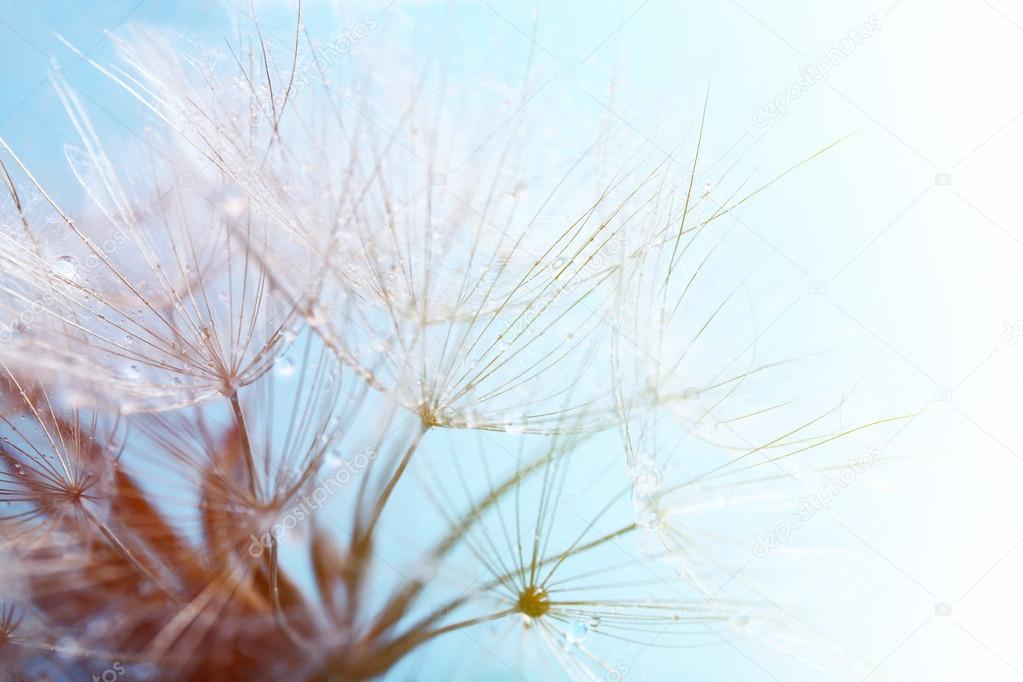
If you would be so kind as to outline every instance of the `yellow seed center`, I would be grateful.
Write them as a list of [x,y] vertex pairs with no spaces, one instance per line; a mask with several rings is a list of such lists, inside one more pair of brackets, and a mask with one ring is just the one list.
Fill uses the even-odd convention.
[[519,596],[517,606],[519,611],[531,618],[537,618],[546,614],[550,609],[549,595],[544,589],[534,586],[529,586],[522,591]]

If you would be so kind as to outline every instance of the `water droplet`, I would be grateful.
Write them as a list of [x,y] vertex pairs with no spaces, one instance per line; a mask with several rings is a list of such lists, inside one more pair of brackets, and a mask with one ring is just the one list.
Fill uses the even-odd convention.
[[75,280],[77,276],[78,272],[77,264],[73,258],[69,256],[62,256],[57,258],[53,265],[53,270],[56,275],[68,280]]
[[328,312],[322,304],[317,304],[312,306],[307,316],[307,322],[312,328],[317,328],[327,323],[328,317]]
[[648,456],[638,458],[635,463],[630,467],[629,472],[633,482],[634,490],[641,495],[649,495],[655,492],[660,486],[661,480],[661,476],[654,459]]
[[56,648],[60,653],[72,656],[78,655],[81,650],[80,644],[70,637],[65,636],[59,638],[56,643]]
[[123,373],[125,377],[131,380],[137,380],[140,378],[141,374],[140,370],[138,366],[134,364],[128,366],[124,369]]
[[651,508],[647,508],[637,512],[636,521],[637,526],[648,530],[652,530],[656,529],[660,526],[661,520],[656,510]]
[[295,366],[293,361],[289,358],[285,357],[277,361],[274,368],[275,375],[280,378],[290,378],[295,372]]
[[525,418],[521,416],[517,418],[512,418],[507,421],[504,426],[504,430],[508,433],[513,434],[522,434],[526,431]]
[[585,623],[577,622],[572,622],[567,627],[564,633],[566,640],[569,644],[578,644],[584,641],[588,635],[589,629]]
[[733,629],[738,630],[743,630],[749,623],[750,618],[746,611],[740,611],[732,615],[729,622]]
[[649,475],[654,468],[654,460],[648,456],[641,456],[635,460],[635,462],[631,464],[629,471],[632,478],[637,479],[643,478]]
[[241,195],[232,193],[224,197],[218,204],[220,209],[230,218],[237,218],[243,214],[248,204]]

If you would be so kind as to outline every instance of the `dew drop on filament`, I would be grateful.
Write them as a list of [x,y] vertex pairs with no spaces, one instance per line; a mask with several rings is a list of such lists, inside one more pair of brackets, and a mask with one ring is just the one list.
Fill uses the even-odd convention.
[[57,258],[53,265],[53,270],[56,275],[67,280],[74,280],[78,272],[77,264],[73,258],[65,255]]
[[279,378],[290,378],[295,372],[294,362],[289,358],[283,358],[278,360],[274,368],[275,375]]
[[741,631],[748,625],[750,619],[748,613],[745,611],[739,611],[731,616],[729,620],[731,626],[734,630]]
[[524,434],[526,429],[524,422],[524,418],[520,416],[516,418],[512,418],[507,421],[504,426],[504,430],[508,433],[513,434]]
[[572,622],[567,627],[564,634],[567,642],[570,644],[578,644],[584,641],[588,635],[589,629],[587,625],[581,622]]

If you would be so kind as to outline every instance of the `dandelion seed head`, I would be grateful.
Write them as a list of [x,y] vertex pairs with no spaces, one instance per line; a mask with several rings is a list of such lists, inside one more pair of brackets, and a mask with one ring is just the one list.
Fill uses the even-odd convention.
[[541,618],[549,612],[551,607],[549,594],[542,588],[530,585],[523,589],[518,596],[516,606],[519,612],[532,619]]

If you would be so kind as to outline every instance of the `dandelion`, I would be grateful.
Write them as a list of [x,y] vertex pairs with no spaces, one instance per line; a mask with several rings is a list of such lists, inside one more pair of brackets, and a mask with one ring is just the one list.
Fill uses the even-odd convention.
[[[549,139],[531,137],[541,120],[518,114],[485,136],[472,128],[489,110],[448,100],[440,73],[383,74],[369,62],[346,66],[345,80],[302,54],[315,48],[300,18],[286,37],[267,36],[260,24],[217,56],[147,32],[121,43],[123,66],[93,65],[137,99],[161,126],[146,164],[111,158],[72,88],[55,84],[80,140],[65,155],[88,200],[75,212],[41,184],[7,141],[0,140],[6,200],[0,234],[0,313],[6,319],[0,351],[0,539],[7,551],[0,573],[0,660],[14,680],[44,670],[61,679],[113,670],[147,679],[370,680],[415,664],[442,636],[496,629],[492,652],[532,678],[624,680],[630,664],[607,653],[621,643],[689,650],[751,632],[786,656],[813,658],[821,643],[747,577],[727,537],[739,516],[791,495],[782,463],[812,454],[863,427],[832,424],[830,412],[790,421],[799,402],[756,384],[786,365],[760,359],[744,328],[740,286],[725,291],[703,284],[726,248],[720,219],[784,175],[757,187],[724,174],[697,182],[703,132],[682,168],[673,154],[623,153],[615,174],[598,173],[616,132],[603,131],[562,158],[533,158]],[[815,459],[810,472],[834,465]]]
[[[70,387],[81,404],[106,400],[124,413],[192,404],[217,395],[229,395],[266,372],[287,342],[287,330],[298,314],[275,295],[257,260],[262,252],[286,248],[272,243],[259,218],[246,209],[228,211],[212,201],[216,187],[183,186],[183,172],[169,163],[145,178],[146,194],[135,200],[118,176],[77,97],[66,85],[55,85],[82,139],[82,148],[67,146],[68,161],[93,205],[75,220],[39,185],[5,141],[2,145],[12,159],[4,166],[16,227],[0,235],[0,260],[3,264],[4,312],[12,322],[5,331],[5,356],[12,365],[27,367],[40,376],[77,377]],[[30,191],[40,198],[30,213],[21,195]],[[25,192],[13,183],[18,170],[24,175]],[[92,383],[104,386],[105,392],[80,390]]]

